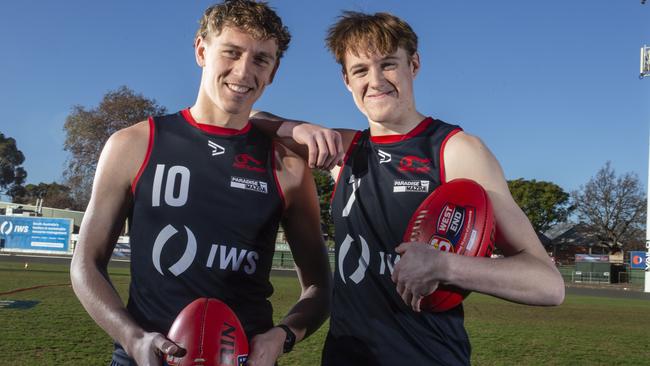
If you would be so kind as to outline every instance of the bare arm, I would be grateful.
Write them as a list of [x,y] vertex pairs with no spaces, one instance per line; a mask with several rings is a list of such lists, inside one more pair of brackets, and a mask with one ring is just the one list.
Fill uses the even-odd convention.
[[[397,250],[403,255],[394,273],[394,279],[398,282],[398,289],[405,300],[415,308],[418,297],[430,293],[441,283],[453,285],[470,290],[485,293],[515,302],[533,305],[558,305],[564,300],[564,281],[545,251],[526,216],[516,204],[510,193],[501,168],[494,156],[478,138],[461,132],[450,139],[446,146],[445,155],[446,179],[465,178],[473,179],[484,187],[492,201],[497,229],[496,245],[505,253],[505,258],[479,258],[460,256],[432,250],[431,246],[402,244]],[[401,273],[395,273],[409,267],[415,267],[419,265],[427,269],[428,275],[426,282],[416,283],[416,275],[408,269]],[[415,263],[426,258],[431,259],[425,263]]]
[[79,238],[71,264],[71,278],[73,290],[86,310],[96,323],[125,348],[128,354],[135,358],[139,365],[160,365],[160,359],[156,350],[177,354],[180,349],[161,335],[156,333],[146,333],[131,317],[111,283],[106,269],[114,247],[131,205],[130,185],[145,156],[148,138],[148,125],[144,122],[113,134],[105,145],[98,163],[93,185],[92,195],[81,226]]
[[330,170],[341,164],[346,151],[356,131],[345,129],[331,129],[315,124],[302,121],[291,120],[262,111],[251,111],[251,122],[270,136],[279,138],[280,142],[308,162],[309,167]]
[[[304,162],[283,146],[278,146],[278,153],[281,163],[278,178],[286,198],[286,206],[283,225],[294,259],[301,287],[301,294],[298,300],[281,322],[291,328],[296,335],[296,342],[300,341],[318,329],[329,315],[331,272],[320,228],[320,213],[315,184],[310,171]],[[286,333],[279,328],[274,328],[269,331],[254,338],[251,345],[252,350],[248,365],[272,365],[281,353]]]

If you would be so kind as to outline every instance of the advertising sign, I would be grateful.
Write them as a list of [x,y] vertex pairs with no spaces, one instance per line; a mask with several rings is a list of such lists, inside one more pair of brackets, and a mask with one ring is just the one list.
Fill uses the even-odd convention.
[[70,236],[72,228],[72,219],[64,218],[53,218],[10,216],[0,216],[0,238],[2,241],[1,249],[7,251],[38,252],[56,252],[67,253],[70,249]]
[[609,261],[609,255],[605,255],[585,254],[576,254],[575,257],[575,261],[578,262],[593,262],[608,263]]
[[647,253],[643,251],[631,251],[630,254],[630,268],[635,269],[645,269],[646,267],[646,255]]

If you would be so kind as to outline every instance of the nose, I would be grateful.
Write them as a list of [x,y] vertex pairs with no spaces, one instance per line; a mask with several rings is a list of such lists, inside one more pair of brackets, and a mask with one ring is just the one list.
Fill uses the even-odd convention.
[[385,82],[385,78],[381,69],[379,68],[374,67],[369,69],[369,86],[374,89],[381,88]]
[[232,74],[244,80],[248,76],[252,69],[253,63],[253,58],[248,55],[244,54],[235,61],[232,70]]

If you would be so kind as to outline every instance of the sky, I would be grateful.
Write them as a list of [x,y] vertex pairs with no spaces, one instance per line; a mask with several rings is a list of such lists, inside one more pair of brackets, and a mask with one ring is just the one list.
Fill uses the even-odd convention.
[[[270,0],[270,5],[278,12],[293,36],[275,79],[254,107],[290,118],[308,120],[331,127],[367,129],[367,120],[357,109],[343,84],[340,69],[325,47],[324,39],[327,29],[344,10],[393,13],[407,21],[419,36],[419,49],[422,68],[415,82],[416,105],[419,112],[463,127],[466,132],[480,137],[500,161],[507,179],[523,178],[554,182],[570,193],[589,181],[608,160],[618,174],[632,172],[647,186],[648,172],[650,109],[650,78],[638,79],[640,46],[650,43],[650,4],[641,5],[639,0],[455,1],[360,0],[312,1]],[[60,181],[68,154],[63,149],[65,133],[62,127],[74,104],[94,109],[105,93],[125,85],[166,107],[170,113],[191,106],[195,101],[201,73],[194,60],[192,44],[199,17],[211,1],[43,1],[2,1],[0,13],[0,132],[14,138],[26,158],[23,166],[28,172],[27,183]]]

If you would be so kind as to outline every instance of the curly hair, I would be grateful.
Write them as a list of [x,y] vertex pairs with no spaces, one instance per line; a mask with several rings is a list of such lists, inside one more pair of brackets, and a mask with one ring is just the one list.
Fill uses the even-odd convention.
[[249,34],[254,38],[259,40],[276,39],[278,46],[278,58],[282,57],[284,53],[288,48],[291,37],[287,27],[283,25],[282,21],[275,11],[270,8],[266,2],[247,0],[226,0],[222,3],[213,5],[206,9],[202,17],[199,22],[199,28],[195,35],[195,39],[199,37],[206,38],[209,34],[218,35],[220,34],[224,26],[228,26],[235,27]]

